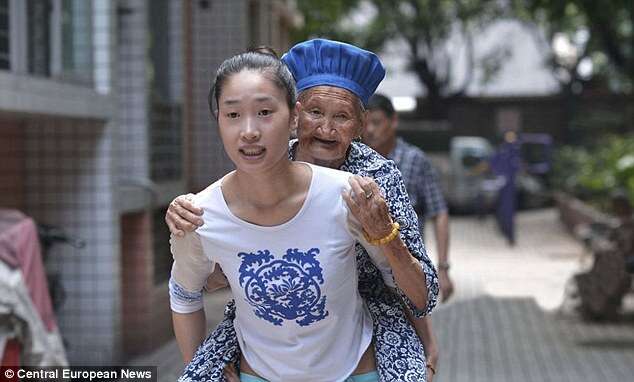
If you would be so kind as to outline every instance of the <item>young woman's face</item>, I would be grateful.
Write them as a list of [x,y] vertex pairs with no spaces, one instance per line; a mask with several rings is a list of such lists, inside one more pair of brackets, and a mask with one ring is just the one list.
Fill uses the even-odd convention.
[[294,115],[294,111],[289,110],[285,92],[281,89],[261,72],[245,70],[229,77],[223,86],[219,101],[218,120],[220,133],[226,152],[238,169],[246,171],[261,170],[268,168],[288,158],[288,142]]

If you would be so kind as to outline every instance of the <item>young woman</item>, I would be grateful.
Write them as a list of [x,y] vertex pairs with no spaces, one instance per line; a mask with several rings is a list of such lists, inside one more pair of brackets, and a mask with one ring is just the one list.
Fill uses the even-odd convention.
[[384,243],[398,236],[398,225],[394,223],[390,234],[380,237],[374,232],[365,232],[349,213],[344,200],[344,194],[363,209],[369,191],[360,188],[350,174],[301,162],[291,162],[288,157],[288,140],[298,112],[293,78],[281,61],[269,55],[258,53],[243,53],[227,60],[219,67],[213,93],[216,100],[219,130],[226,152],[237,168],[196,196],[196,202],[203,210],[204,225],[183,237],[171,237],[174,262],[169,286],[175,333],[184,359],[192,362],[188,368],[204,368],[205,354],[193,354],[205,335],[205,319],[200,293],[216,263],[222,267],[236,300],[235,330],[241,351],[241,380],[262,381],[378,381],[372,343],[372,319],[359,294],[355,258],[355,242],[362,242],[387,284],[394,284],[389,263],[377,246],[369,245],[368,241]]

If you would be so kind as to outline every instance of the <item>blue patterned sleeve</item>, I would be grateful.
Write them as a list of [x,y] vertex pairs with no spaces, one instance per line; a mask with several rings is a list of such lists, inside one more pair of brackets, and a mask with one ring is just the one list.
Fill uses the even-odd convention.
[[177,313],[191,313],[203,309],[203,299],[201,291],[195,292],[191,292],[186,289],[171,277],[168,284],[169,288],[170,304],[171,310]]
[[386,200],[392,218],[401,225],[400,236],[406,246],[414,257],[418,259],[425,275],[428,299],[426,306],[422,309],[417,308],[416,306],[397,285],[397,290],[402,299],[410,309],[414,316],[421,317],[429,314],[437,304],[437,300],[439,287],[436,270],[433,264],[427,255],[425,248],[420,235],[417,216],[411,204],[400,172],[396,168],[380,177],[375,177],[374,179],[382,190]]

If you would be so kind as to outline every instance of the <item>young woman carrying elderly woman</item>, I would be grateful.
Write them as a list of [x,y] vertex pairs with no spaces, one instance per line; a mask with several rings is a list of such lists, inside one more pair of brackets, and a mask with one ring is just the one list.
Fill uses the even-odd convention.
[[[381,272],[369,261],[367,252],[357,245],[357,264],[360,274],[359,284],[373,319],[377,363],[381,380],[423,380],[425,376],[425,363],[420,345],[397,300],[385,286],[385,282],[397,288],[415,314],[421,315],[429,312],[435,303],[437,288],[435,272],[425,253],[415,229],[416,218],[411,209],[398,172],[393,165],[362,145],[351,142],[353,137],[358,136],[363,117],[359,110],[383,77],[384,71],[375,55],[349,45],[322,40],[313,40],[294,47],[285,58],[295,77],[299,79],[298,88],[302,93],[297,108],[299,123],[299,145],[292,144],[291,157],[333,167],[340,167],[354,173],[372,176],[381,187],[365,178],[351,178],[352,196],[344,196],[352,212],[362,223],[362,230],[370,239],[379,238],[373,245],[365,245]],[[205,341],[188,367],[182,379],[221,378],[218,368],[236,355],[238,342],[248,363],[248,342],[241,340],[240,305],[255,307],[257,317],[268,317],[277,322],[284,317],[298,315],[287,311],[288,306],[314,300],[286,296],[288,286],[278,288],[274,294],[287,297],[282,309],[265,292],[266,288],[254,281],[249,285],[258,285],[256,296],[246,297],[235,295],[251,276],[241,282],[231,281],[236,275],[225,269],[238,304],[229,306],[227,318]],[[319,211],[315,226],[300,231],[312,238],[318,237],[321,225],[330,226],[325,220],[342,199],[339,195],[331,195],[331,201]],[[349,64],[337,66],[351,72],[342,72],[337,69],[318,67],[326,62],[339,62],[348,60]],[[189,340],[190,353],[202,340],[205,322],[202,329]],[[311,67],[298,68],[297,58],[316,64]],[[391,219],[390,214],[403,225],[400,237]],[[309,380],[338,380],[311,373]],[[301,366],[291,357],[280,359],[281,363]],[[220,101],[219,122],[223,139],[226,145],[221,118],[223,105]],[[321,355],[341,352],[337,347],[329,347]],[[197,231],[204,232],[213,220],[205,219],[205,226]],[[354,267],[347,270],[349,277],[356,275]],[[277,206],[266,213],[276,217]],[[233,332],[231,320],[235,315],[236,334]],[[250,371],[250,362],[241,367],[242,371]],[[387,206],[381,196],[382,192],[389,196]],[[246,154],[261,155],[257,149]],[[363,243],[365,234],[355,238]],[[205,283],[199,280],[194,291]],[[196,204],[205,208],[198,196]],[[187,297],[191,297],[185,291],[177,290]],[[173,282],[172,295],[177,294]],[[300,358],[305,360],[309,359],[304,353]],[[267,309],[262,308],[258,303],[263,303]],[[315,319],[302,317],[310,322]],[[201,194],[207,194],[213,186]],[[293,235],[283,239],[299,237]],[[331,129],[324,129],[324,123]],[[273,178],[263,176],[267,181]],[[293,217],[292,224],[298,224]]]

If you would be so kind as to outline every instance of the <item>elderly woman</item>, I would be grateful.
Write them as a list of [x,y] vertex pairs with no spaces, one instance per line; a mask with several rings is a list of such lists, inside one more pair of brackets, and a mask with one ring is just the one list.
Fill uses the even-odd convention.
[[[351,212],[362,224],[376,227],[378,232],[389,234],[392,221],[400,223],[400,236],[386,244],[376,243],[396,259],[391,265],[398,297],[386,285],[377,269],[362,246],[357,245],[357,266],[359,273],[359,289],[373,317],[376,363],[381,381],[421,381],[426,379],[426,369],[433,371],[433,366],[425,361],[424,352],[414,329],[408,320],[405,311],[421,318],[431,312],[436,303],[438,288],[436,272],[426,253],[418,231],[417,218],[411,206],[400,174],[393,162],[388,161],[366,146],[352,140],[359,137],[365,125],[365,104],[384,76],[384,70],[376,55],[350,45],[326,40],[317,39],[298,44],[282,58],[296,79],[300,106],[298,114],[298,140],[291,141],[289,154],[292,159],[338,169],[359,175],[354,186],[362,189],[370,207],[361,209],[356,207],[352,200],[347,200]],[[239,348],[232,322],[235,315],[235,305],[230,303],[226,310],[226,318],[202,344],[195,357],[199,361],[189,364],[182,379],[203,375],[213,380],[222,380],[222,370],[227,363],[237,359]],[[198,214],[203,213],[185,196],[180,196],[170,206],[166,218],[171,231],[176,234],[184,234],[179,228],[190,231],[195,227],[184,220],[201,222],[186,209]],[[424,322],[417,320],[421,328],[425,328]],[[404,311],[401,302],[408,306]]]

